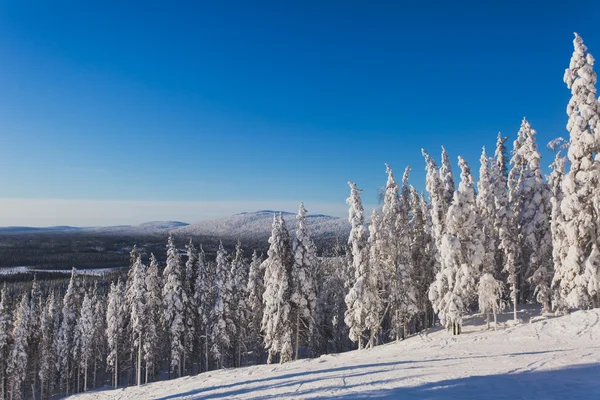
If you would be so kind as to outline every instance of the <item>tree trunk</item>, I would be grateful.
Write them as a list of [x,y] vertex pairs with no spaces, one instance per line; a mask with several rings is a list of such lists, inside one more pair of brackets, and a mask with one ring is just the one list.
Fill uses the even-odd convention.
[[[487,328],[489,331],[490,327],[490,314],[488,311],[486,314],[486,320]],[[494,313],[495,315],[495,312]]]
[[[114,380],[114,388],[116,389],[118,386],[118,353],[119,352],[115,351],[115,361]],[[114,350],[117,350],[118,346],[117,348]]]
[[87,355],[84,362],[84,392],[87,392],[87,383],[88,373],[88,369],[87,364],[88,366],[87,359]]
[[299,312],[296,312],[296,327],[295,354],[295,358],[293,359],[297,360],[298,358],[299,345],[300,327],[300,319]]
[[497,314],[495,310],[494,311],[493,315],[494,317],[494,330],[497,330]]
[[513,290],[513,301],[514,309],[513,307],[514,317],[514,322],[516,323],[518,319],[517,316],[517,294],[516,290]]
[[142,350],[142,342],[141,337],[138,337],[138,343],[139,341],[138,347],[138,351],[137,370],[137,385],[140,386],[141,384],[141,370]]

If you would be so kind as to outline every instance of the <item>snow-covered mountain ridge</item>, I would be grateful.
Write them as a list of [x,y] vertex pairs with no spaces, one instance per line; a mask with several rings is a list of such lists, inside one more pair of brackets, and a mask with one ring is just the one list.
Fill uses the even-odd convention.
[[[280,365],[263,365],[207,372],[199,375],[123,389],[92,392],[73,397],[79,399],[238,399],[323,398],[348,399],[360,398],[421,399],[588,399],[597,398],[600,388],[600,309],[575,312],[569,315],[548,319],[539,316],[539,307],[525,307],[519,311],[519,318],[528,322],[515,326],[501,322],[498,331],[486,330],[483,319],[478,316],[466,318],[462,335],[453,336],[438,328],[429,330],[401,342],[378,346],[372,349],[324,356]],[[513,313],[509,312],[500,316],[499,321],[509,321]]]
[[[262,210],[255,212],[247,212],[233,215],[228,217],[204,221],[172,230],[176,236],[213,236],[225,239],[256,240],[265,240],[271,235],[273,216],[281,211]],[[350,223],[345,219],[318,214],[307,216],[307,223],[312,238],[316,240],[339,238],[345,242],[350,230]],[[281,212],[289,231],[295,229],[296,223],[296,214],[288,212]]]

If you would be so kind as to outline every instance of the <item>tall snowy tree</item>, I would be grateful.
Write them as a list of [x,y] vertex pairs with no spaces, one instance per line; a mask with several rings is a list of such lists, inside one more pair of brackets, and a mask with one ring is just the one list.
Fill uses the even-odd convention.
[[[78,351],[78,347],[75,341],[76,337],[76,320],[79,314],[80,296],[80,287],[77,279],[77,272],[73,267],[68,287],[63,298],[62,317],[58,341],[58,353],[60,365],[61,375],[67,394],[69,393],[70,383],[71,378],[75,379],[75,364],[76,360],[73,360],[73,353]],[[75,384],[72,388],[75,389]]]
[[250,346],[249,350],[254,354],[257,362],[261,361],[262,346],[260,345],[261,339],[261,322],[263,314],[264,273],[262,265],[262,261],[256,250],[254,250],[249,269],[249,274],[246,293],[248,294],[247,302],[248,312],[248,342]]
[[274,216],[271,235],[269,241],[268,258],[264,261],[265,271],[265,292],[263,296],[264,310],[261,326],[264,336],[265,347],[268,352],[268,363],[272,362],[277,353],[280,353],[280,362],[285,363],[292,359],[292,348],[291,293],[292,271],[294,260],[289,234],[283,218],[281,214]]
[[30,312],[31,316],[30,321],[30,328],[28,340],[29,352],[27,371],[28,369],[28,378],[31,382],[33,386],[33,391],[37,392],[37,385],[39,368],[41,332],[40,327],[42,313],[44,306],[41,289],[35,275],[32,284],[30,299]]
[[198,267],[198,253],[196,248],[191,238],[186,248],[187,260],[185,266],[185,275],[183,279],[183,287],[186,294],[185,311],[185,321],[183,370],[186,371],[186,361],[189,360],[191,366],[190,369],[193,369],[193,357],[195,353],[196,335],[197,306],[194,294],[194,285],[196,278]]
[[177,377],[182,377],[183,346],[185,327],[185,312],[186,294],[183,288],[182,279],[182,266],[179,252],[175,245],[172,234],[168,237],[166,266],[163,272],[163,325],[165,329],[170,347],[170,369],[177,371]]
[[292,272],[292,295],[291,299],[294,305],[295,311],[295,325],[294,329],[295,339],[295,345],[294,358],[298,359],[300,340],[303,335],[305,342],[309,342],[313,330],[316,302],[316,291],[314,279],[314,273],[317,263],[316,247],[311,239],[307,224],[306,217],[307,211],[301,202],[297,215],[296,238],[294,245],[294,264]]
[[367,319],[370,317],[370,310],[373,292],[377,288],[369,288],[369,285],[372,281],[369,276],[369,257],[367,241],[367,230],[364,223],[364,210],[360,196],[362,190],[358,189],[354,182],[348,182],[351,189],[350,197],[346,201],[349,206],[349,220],[351,227],[348,243],[351,247],[352,251],[352,263],[355,276],[354,283],[347,295],[345,299],[347,309],[346,310],[344,321],[349,326],[349,337],[354,342],[358,342],[358,348],[362,349],[363,347],[365,332],[373,327],[368,325]]
[[240,367],[242,362],[241,355],[247,349],[248,321],[248,311],[246,303],[247,299],[248,266],[244,258],[242,246],[240,241],[237,242],[235,254],[231,262],[231,266],[228,279],[231,286],[230,307],[232,325],[229,329],[233,340],[232,346],[234,357],[234,365]]
[[146,367],[146,373],[145,382],[149,382],[150,372],[154,378],[154,372],[159,364],[159,352],[161,335],[162,331],[160,322],[162,306],[162,294],[161,290],[162,284],[162,280],[159,271],[158,262],[153,254],[151,254],[149,266],[146,273],[145,284],[146,289],[145,293],[146,313],[147,317],[143,343],[144,360]]
[[445,208],[447,211],[454,199],[455,185],[454,179],[451,167],[451,163],[450,158],[444,146],[442,146],[442,152],[441,156],[442,160],[442,165],[440,169],[440,177],[442,188],[442,196],[444,203]]
[[438,313],[441,321],[448,329],[452,326],[454,334],[459,334],[461,330],[462,317],[467,310],[475,293],[475,284],[478,272],[483,260],[484,253],[482,232],[478,222],[474,185],[469,166],[463,158],[459,156],[459,164],[461,171],[461,181],[458,188],[454,194],[454,199],[446,218],[447,232],[443,237],[441,251],[442,269],[436,276],[436,280],[430,288],[429,296],[433,303],[434,310]]
[[600,234],[600,214],[598,209],[600,200],[600,171],[598,157],[600,142],[600,106],[596,87],[597,77],[593,69],[594,61],[579,35],[575,33],[574,50],[569,67],[565,72],[564,80],[572,94],[567,109],[569,118],[567,126],[570,136],[568,155],[570,167],[563,180],[562,188],[564,195],[561,205],[561,211],[564,218],[564,227],[565,239],[563,243],[564,249],[561,253],[565,254],[560,265],[561,271],[557,271],[558,279],[556,279],[561,295],[571,307],[599,306],[600,274],[600,251],[598,247],[598,238]]
[[552,280],[553,308],[556,312],[565,312],[567,307],[566,301],[561,295],[559,288],[561,280],[569,280],[569,276],[562,275],[566,272],[562,265],[562,261],[566,255],[564,224],[564,217],[561,210],[561,203],[563,198],[562,183],[564,178],[565,166],[565,158],[559,150],[551,166],[552,171],[548,180],[551,188],[552,194],[551,202],[552,206],[551,215],[551,224],[554,268],[555,272]]
[[223,368],[227,366],[227,358],[232,342],[231,335],[236,333],[234,324],[231,318],[231,309],[232,291],[231,282],[229,279],[229,263],[227,253],[223,246],[222,242],[220,242],[216,257],[216,267],[215,276],[213,284],[215,301],[211,316],[213,323],[210,341],[212,344],[211,350],[213,357],[216,362],[218,367]]
[[2,290],[0,293],[0,391],[1,399],[6,399],[8,390],[7,385],[7,375],[6,371],[9,352],[10,322],[10,318],[8,306],[8,295],[5,281]]
[[83,390],[88,391],[88,374],[90,359],[93,355],[93,348],[95,336],[96,322],[94,315],[94,308],[93,299],[87,291],[84,296],[79,319],[78,318],[77,327],[81,341],[81,356],[79,362],[84,374],[84,383]]
[[384,301],[388,310],[391,327],[391,336],[397,340],[408,335],[408,323],[411,317],[419,311],[416,302],[417,291],[414,279],[414,269],[412,265],[410,214],[411,209],[410,200],[410,187],[408,180],[410,168],[406,168],[402,182],[402,189],[400,193],[391,168],[386,163],[386,171],[388,177],[382,210],[380,251],[382,271],[380,278],[384,292]]
[[51,395],[52,382],[56,375],[56,369],[55,365],[56,361],[54,342],[57,338],[55,333],[59,330],[59,315],[60,310],[53,291],[46,300],[45,306],[42,312],[40,328],[41,335],[40,348],[40,368],[39,372],[40,384],[40,396],[43,400]]
[[552,253],[552,242],[550,225],[551,207],[551,193],[548,184],[544,181],[540,163],[541,157],[535,139],[536,132],[530,126],[525,142],[521,149],[527,164],[522,176],[523,192],[523,209],[521,213],[522,229],[521,233],[522,237],[523,255],[528,262],[526,262],[527,269],[524,275],[531,284],[531,293],[543,306],[544,311],[550,312],[552,295],[550,287],[553,274]]
[[120,279],[117,283],[112,282],[108,296],[108,301],[106,313],[106,333],[109,353],[107,357],[107,364],[112,368],[114,375],[113,385],[116,389],[119,384],[119,366],[121,349],[125,334],[125,316],[127,312],[125,298],[125,288]]
[[203,354],[205,371],[209,371],[209,365],[210,359],[209,350],[212,346],[210,339],[212,328],[212,312],[214,308],[214,289],[213,285],[215,278],[215,271],[214,264],[206,261],[204,250],[201,245],[198,260],[198,272],[195,284],[195,291],[196,301],[198,308],[197,312],[199,319],[199,332],[203,333],[198,336],[199,346],[204,348]]
[[426,162],[426,190],[428,194],[431,205],[430,211],[431,227],[431,233],[435,242],[435,256],[436,254],[435,273],[439,270],[441,262],[439,255],[439,249],[441,246],[442,238],[445,232],[445,221],[447,210],[443,195],[443,189],[438,167],[432,156],[423,149],[421,150]]
[[131,282],[128,286],[126,294],[127,303],[129,306],[129,317],[133,342],[131,352],[135,354],[136,364],[136,382],[138,386],[142,384],[142,369],[144,332],[146,332],[148,324],[148,314],[146,300],[148,296],[146,290],[146,277],[147,279],[146,267],[143,263],[140,255],[137,255],[133,265],[130,277]]
[[496,211],[494,183],[493,178],[499,178],[492,173],[495,167],[501,174],[501,169],[498,165],[494,165],[495,159],[489,159],[484,148],[480,158],[480,179],[478,183],[478,192],[476,201],[479,214],[479,222],[482,234],[482,243],[483,247],[482,262],[482,273],[478,285],[478,298],[479,310],[487,316],[487,323],[489,328],[489,313],[493,313],[495,326],[496,328],[497,314],[501,309],[502,304],[502,282],[496,279],[496,266],[497,232],[494,227],[494,223]]
[[14,315],[14,323],[12,333],[12,343],[7,362],[7,371],[10,381],[10,387],[11,399],[20,399],[24,398],[24,393],[22,385],[26,378],[28,357],[28,340],[30,324],[30,318],[29,293],[25,292],[23,295]]

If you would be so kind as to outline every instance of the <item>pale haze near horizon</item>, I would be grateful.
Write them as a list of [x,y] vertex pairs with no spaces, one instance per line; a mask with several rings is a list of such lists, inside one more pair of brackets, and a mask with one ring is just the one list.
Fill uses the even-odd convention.
[[[0,226],[23,226],[40,227],[68,225],[81,227],[92,226],[133,225],[153,221],[178,221],[191,223],[224,217],[239,213],[266,210],[296,212],[300,202],[284,201],[256,201],[244,202],[222,201],[147,201],[125,200],[86,200],[64,199],[0,199]],[[348,207],[343,200],[339,202],[304,202],[310,214],[324,214],[342,218],[347,217]],[[365,205],[366,217],[374,207]]]

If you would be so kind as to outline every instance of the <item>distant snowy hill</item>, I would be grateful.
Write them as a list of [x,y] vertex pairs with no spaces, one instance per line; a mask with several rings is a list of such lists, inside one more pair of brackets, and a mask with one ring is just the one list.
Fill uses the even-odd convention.
[[91,399],[248,399],[329,398],[342,399],[373,398],[402,399],[451,399],[468,400],[491,399],[600,399],[600,309],[578,311],[566,316],[549,319],[539,316],[539,308],[529,306],[519,310],[519,318],[526,322],[515,327],[505,322],[512,316],[510,311],[500,317],[501,327],[498,331],[486,330],[483,319],[477,316],[466,318],[463,334],[454,336],[439,328],[429,330],[400,342],[378,346],[373,349],[329,355],[284,364],[264,365],[214,371],[188,377],[122,389],[90,392],[73,397],[80,400]]
[[[203,221],[173,230],[174,234],[178,236],[212,236],[224,239],[257,240],[265,240],[270,236],[273,216],[280,211],[263,210],[259,211],[242,213],[223,218]],[[307,216],[307,223],[314,240],[332,239],[339,238],[345,241],[351,228],[349,222],[345,219],[320,214]],[[293,231],[296,225],[296,214],[282,211],[288,230]]]
[[23,227],[19,226],[7,227],[0,227],[0,234],[31,233],[96,233],[109,235],[128,234],[153,234],[166,233],[171,230],[178,228],[187,226],[187,223],[176,221],[155,221],[134,225],[128,225],[97,227],[77,227],[65,226],[43,227]]

